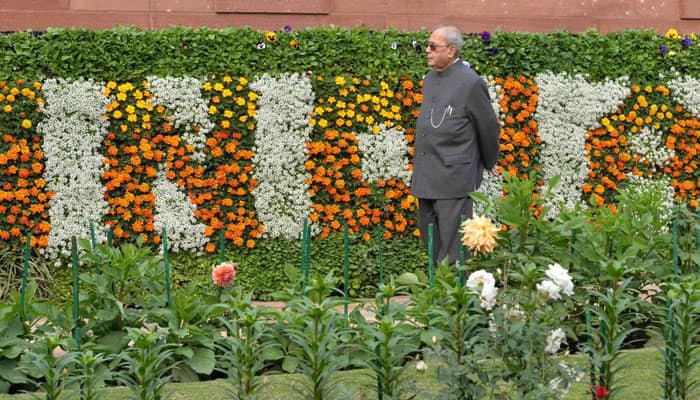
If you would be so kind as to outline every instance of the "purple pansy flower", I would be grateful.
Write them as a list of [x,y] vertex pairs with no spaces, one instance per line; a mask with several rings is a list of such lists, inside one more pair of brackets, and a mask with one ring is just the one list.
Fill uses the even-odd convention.
[[292,29],[291,25],[288,24],[284,26],[284,30],[285,32],[289,32],[293,30]]
[[495,55],[499,54],[499,49],[497,47],[493,47],[487,51],[487,55],[491,56],[495,56]]
[[690,47],[693,43],[693,41],[689,38],[691,37],[685,36],[684,39],[681,40],[681,44],[684,48],[686,47]]
[[482,31],[480,35],[483,43],[488,45],[489,44],[491,43],[491,35],[489,31]]
[[664,56],[665,56],[668,51],[668,50],[667,46],[663,45],[661,45],[659,49],[659,50],[663,57]]

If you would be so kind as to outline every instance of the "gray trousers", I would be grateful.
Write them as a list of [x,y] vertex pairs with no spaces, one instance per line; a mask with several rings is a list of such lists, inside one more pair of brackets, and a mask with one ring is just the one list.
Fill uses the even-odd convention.
[[[473,207],[473,201],[471,197],[452,199],[419,199],[418,227],[423,241],[427,250],[429,242],[429,225],[433,224],[433,257],[435,266],[447,258],[449,265],[453,265],[460,257],[460,244],[461,240],[460,225],[462,217],[467,219],[472,217]],[[469,250],[465,248],[464,261],[469,257]]]

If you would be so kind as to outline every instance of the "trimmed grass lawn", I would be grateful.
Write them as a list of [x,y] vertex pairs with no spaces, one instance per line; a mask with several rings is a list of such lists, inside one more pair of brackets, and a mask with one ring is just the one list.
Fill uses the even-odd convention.
[[[663,399],[660,383],[664,368],[660,351],[655,348],[648,348],[626,351],[620,361],[630,365],[624,369],[619,383],[625,385],[624,391],[618,393],[617,399]],[[167,386],[164,398],[174,400],[215,400],[232,398],[227,392],[228,384],[222,380],[192,383],[174,383]],[[349,398],[359,400],[377,399],[374,389],[375,381],[366,371],[357,370],[341,372],[342,380],[348,387],[348,393],[355,393]],[[294,398],[290,384],[299,379],[299,375],[270,375],[265,377],[266,382],[263,399],[268,400],[290,400]],[[417,388],[417,399],[434,399],[440,385],[435,378],[435,368],[428,359],[428,371],[423,374],[416,374],[410,378]],[[588,386],[587,374],[583,381],[574,384],[565,400],[587,400],[591,398]],[[125,400],[129,398],[129,392],[123,388],[105,389],[103,399]],[[585,369],[586,358],[583,354],[562,358],[566,363],[573,364]],[[0,400],[30,400],[30,395],[0,395]],[[700,388],[694,394],[696,398],[700,398]],[[696,369],[695,376],[700,378],[700,370]]]

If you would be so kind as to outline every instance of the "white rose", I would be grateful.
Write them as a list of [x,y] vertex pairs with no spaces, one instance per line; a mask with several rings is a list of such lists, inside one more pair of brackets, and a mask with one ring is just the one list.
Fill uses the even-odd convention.
[[551,332],[547,339],[547,344],[545,349],[548,353],[553,354],[557,353],[562,343],[565,338],[565,334],[561,328],[557,328],[556,330],[551,331]]
[[561,298],[560,291],[561,293],[561,288],[553,282],[549,280],[543,280],[542,282],[537,284],[536,287],[537,291],[543,295],[547,299],[551,299],[556,300]]
[[573,284],[572,279],[567,270],[560,266],[558,263],[548,265],[548,269],[545,273],[561,290],[561,292],[569,296],[573,295]]
[[487,310],[492,310],[496,303],[497,289],[495,286],[495,282],[489,282],[488,284],[484,284],[480,295],[481,301],[481,306]]
[[466,283],[466,286],[472,289],[476,289],[482,287],[489,286],[495,286],[495,280],[494,275],[482,269],[474,272],[470,274]]

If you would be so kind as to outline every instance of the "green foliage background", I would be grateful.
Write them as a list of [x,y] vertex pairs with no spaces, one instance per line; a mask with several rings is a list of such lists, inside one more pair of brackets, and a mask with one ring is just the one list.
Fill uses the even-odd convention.
[[[82,77],[100,80],[136,80],[148,76],[184,76],[207,77],[226,73],[245,76],[311,71],[327,76],[345,73],[376,78],[406,74],[420,76],[428,71],[423,52],[416,52],[413,41],[424,47],[429,35],[427,31],[372,30],[363,28],[322,27],[276,32],[276,42],[266,42],[265,32],[244,28],[215,29],[179,27],[151,31],[125,26],[109,30],[65,29],[51,29],[44,33],[25,31],[0,36],[0,79],[40,79],[44,77]],[[584,73],[594,80],[627,75],[634,81],[653,81],[672,68],[684,74],[700,76],[700,47],[696,44],[686,47],[651,30],[628,30],[606,34],[589,30],[581,33],[562,31],[547,34],[491,31],[491,43],[485,43],[479,33],[466,34],[463,55],[480,73],[494,76],[531,75],[542,71]],[[663,56],[659,46],[667,46],[669,53]],[[259,51],[257,43],[266,43],[265,49]],[[300,45],[295,49],[290,46],[291,39]]]

